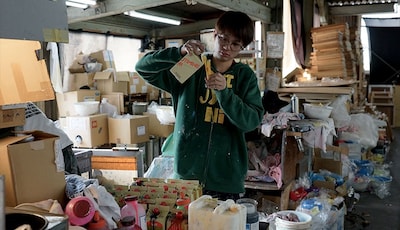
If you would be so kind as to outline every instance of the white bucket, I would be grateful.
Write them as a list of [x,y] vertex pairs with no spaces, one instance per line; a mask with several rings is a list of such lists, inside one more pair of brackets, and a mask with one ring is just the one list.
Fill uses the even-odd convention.
[[297,211],[281,211],[277,213],[281,215],[286,215],[290,213],[293,213],[297,215],[300,221],[301,222],[295,222],[284,220],[280,218],[275,218],[275,220],[276,230],[294,230],[292,229],[301,230],[306,230],[311,229],[311,222],[312,218],[309,214]]

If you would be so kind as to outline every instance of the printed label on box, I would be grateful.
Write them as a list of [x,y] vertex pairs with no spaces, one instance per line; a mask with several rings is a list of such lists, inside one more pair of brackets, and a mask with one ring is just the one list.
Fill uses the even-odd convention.
[[146,131],[145,126],[138,126],[137,128],[137,132],[138,136],[141,136],[146,134]]

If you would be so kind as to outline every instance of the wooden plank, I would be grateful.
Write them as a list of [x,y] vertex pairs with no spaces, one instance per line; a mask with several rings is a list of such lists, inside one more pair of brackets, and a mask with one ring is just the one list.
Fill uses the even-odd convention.
[[120,157],[114,156],[116,157],[110,156],[92,156],[92,168],[95,169],[100,169],[121,170],[137,170],[137,166],[136,159],[135,157]]
[[351,87],[304,87],[298,88],[293,87],[289,88],[280,88],[276,91],[279,93],[297,93],[306,93],[325,94],[344,94],[348,95],[353,93],[353,88]]
[[316,32],[317,33],[328,31],[333,31],[331,30],[345,32],[347,31],[348,34],[349,30],[349,27],[347,23],[341,23],[339,24],[332,24],[319,27],[315,27],[311,29],[311,33],[312,33]]
[[333,40],[342,40],[343,38],[343,34],[339,31],[328,31],[325,33],[321,33],[315,32],[311,34],[311,35],[313,42],[323,42]]
[[[317,60],[316,60],[312,62],[316,63],[316,68],[317,66],[318,70],[326,68],[325,69],[339,68],[341,69],[345,66],[345,62],[343,60],[336,58],[337,59],[333,59]],[[328,67],[333,66],[330,68]]]
[[312,47],[317,50],[331,49],[334,48],[343,48],[344,46],[344,44],[342,42],[338,41],[332,41],[334,42],[330,42],[316,43],[312,44]]
[[282,181],[286,184],[295,179],[300,175],[297,175],[297,167],[296,167],[300,160],[304,157],[304,153],[299,151],[297,143],[294,136],[287,136],[286,130],[282,138],[282,143],[281,150],[282,158],[281,156],[282,162],[281,161],[282,167],[282,171],[285,173],[282,173]]
[[336,59],[341,59],[343,60],[345,58],[343,54],[343,52],[318,52],[311,56],[311,57],[317,60],[333,59],[338,58]]

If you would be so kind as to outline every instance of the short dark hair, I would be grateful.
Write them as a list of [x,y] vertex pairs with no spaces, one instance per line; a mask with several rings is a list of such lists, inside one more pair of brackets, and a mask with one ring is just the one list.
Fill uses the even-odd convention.
[[244,13],[235,11],[226,11],[219,17],[214,28],[218,31],[226,32],[230,33],[242,41],[245,48],[248,45],[253,41],[254,37],[254,23],[248,15]]

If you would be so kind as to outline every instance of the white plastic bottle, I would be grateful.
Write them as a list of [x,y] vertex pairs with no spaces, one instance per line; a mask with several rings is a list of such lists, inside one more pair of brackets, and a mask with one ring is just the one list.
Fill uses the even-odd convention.
[[117,110],[116,106],[113,105],[108,102],[108,98],[102,98],[102,100],[100,106],[100,113],[105,113],[109,116],[107,117],[115,117],[113,116],[117,115]]

